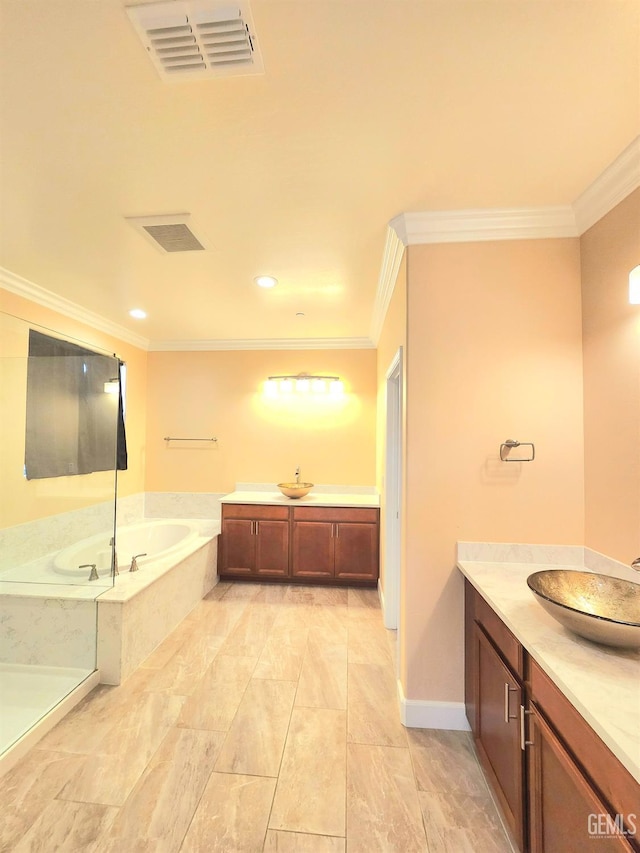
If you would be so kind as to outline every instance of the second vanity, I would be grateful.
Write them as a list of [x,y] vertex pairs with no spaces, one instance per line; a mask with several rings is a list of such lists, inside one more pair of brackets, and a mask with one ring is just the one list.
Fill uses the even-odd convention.
[[268,488],[239,489],[222,498],[222,522],[219,540],[218,568],[221,579],[243,579],[375,586],[379,575],[379,497],[371,491],[359,493],[337,492],[317,490],[299,499],[291,499]]
[[601,851],[640,851],[640,652],[618,650],[589,642],[568,632],[540,607],[526,585],[526,578],[535,571],[552,568],[579,569],[588,568],[637,580],[626,567],[580,549],[560,549],[554,560],[532,546],[513,546],[512,553],[492,554],[488,546],[460,543],[458,565],[465,578],[465,704],[480,761],[519,849],[533,853],[582,853],[592,842]]

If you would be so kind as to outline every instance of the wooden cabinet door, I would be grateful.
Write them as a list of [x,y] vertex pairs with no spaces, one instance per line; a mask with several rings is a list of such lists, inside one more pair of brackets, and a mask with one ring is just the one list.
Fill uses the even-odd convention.
[[334,574],[334,543],[333,530],[334,524],[330,522],[295,521],[293,529],[292,558],[292,575],[297,577],[320,578],[332,578]]
[[334,577],[345,580],[376,580],[378,576],[378,526],[374,524],[366,524],[342,522],[334,524],[334,546],[335,564]]
[[511,673],[481,629],[475,625],[477,673],[476,716],[476,744],[481,762],[491,781],[511,830],[521,849],[524,849],[524,756],[520,742],[520,707],[524,700],[522,687]]
[[584,853],[591,848],[601,853],[615,853],[634,850],[623,835],[624,827],[615,822],[625,817],[610,817],[607,809],[556,736],[540,714],[535,704],[531,703],[528,718],[528,740],[532,742],[528,747],[528,781],[530,840],[530,853]]
[[221,571],[226,571],[238,574],[253,574],[255,566],[255,537],[253,533],[255,521],[231,518],[222,520],[222,562]]
[[260,520],[254,522],[254,527],[256,543],[255,572],[257,576],[276,576],[285,577],[289,575],[289,521]]

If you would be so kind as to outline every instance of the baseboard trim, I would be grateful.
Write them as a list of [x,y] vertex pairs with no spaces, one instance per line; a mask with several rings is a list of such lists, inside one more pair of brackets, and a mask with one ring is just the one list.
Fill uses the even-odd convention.
[[405,727],[412,728],[439,729],[461,731],[469,731],[470,727],[465,714],[465,707],[463,702],[447,702],[431,700],[417,700],[407,699],[404,694],[401,682],[398,679],[397,684],[401,722]]

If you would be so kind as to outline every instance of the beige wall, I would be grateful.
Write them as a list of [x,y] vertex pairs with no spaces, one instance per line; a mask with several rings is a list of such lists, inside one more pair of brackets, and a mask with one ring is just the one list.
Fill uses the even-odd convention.
[[118,474],[118,494],[127,495],[142,491],[144,482],[144,446],[146,407],[146,352],[26,299],[0,289],[0,361],[2,389],[1,431],[3,451],[0,455],[0,528],[79,508],[109,499],[113,495],[114,477],[112,472],[101,472],[87,475],[28,481],[23,477],[26,397],[26,359],[28,351],[28,329],[30,324],[96,348],[115,353],[127,363],[128,375],[127,410],[127,436],[129,455],[129,469]]
[[[375,486],[376,376],[376,351],[370,350],[184,352],[155,352],[149,354],[149,387],[147,421],[147,491],[232,492],[236,482],[279,482],[292,479],[299,464],[302,478],[319,484],[323,483]],[[287,399],[266,399],[262,387],[267,376],[304,372],[341,376],[346,390],[343,399],[294,395]],[[165,443],[163,436],[194,437],[218,437],[217,444]]]
[[640,554],[640,307],[628,303],[628,274],[640,261],[640,189],[634,192],[582,236],[580,241],[583,295],[584,410],[585,430],[585,545],[628,564]]
[[[463,606],[461,577],[455,568],[456,540],[573,544],[583,542],[583,456],[581,328],[579,240],[544,240],[413,246],[408,251],[406,558],[403,598],[405,615],[401,678],[407,698],[460,701],[463,694]],[[500,463],[499,444],[508,438],[536,442],[536,460],[531,463]]]
[[[376,482],[381,498],[380,574],[380,582],[384,592],[386,582],[385,567],[385,545],[386,541],[385,518],[386,419],[387,415],[386,394],[386,376],[389,368],[400,347],[403,347],[403,362],[406,357],[407,301],[407,269],[405,252],[400,266],[379,339],[377,349],[377,379],[378,385]],[[403,370],[403,412],[406,411],[406,371]],[[400,559],[401,572],[403,561],[403,548]]]

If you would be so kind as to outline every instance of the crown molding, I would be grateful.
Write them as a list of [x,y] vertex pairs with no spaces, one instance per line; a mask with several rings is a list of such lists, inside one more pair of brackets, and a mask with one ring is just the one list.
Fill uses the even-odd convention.
[[149,340],[132,332],[125,327],[108,320],[104,317],[23,278],[0,266],[0,287],[13,293],[77,321],[81,322],[96,330],[114,337],[124,342],[145,350],[149,349]]
[[406,245],[430,244],[456,242],[471,242],[553,238],[578,236],[574,213],[571,205],[533,208],[505,208],[415,212],[404,213],[392,220],[390,224],[401,241]]
[[385,244],[372,317],[370,338],[377,346],[391,298],[393,294],[399,269],[405,249],[405,244],[396,231],[391,225],[387,227]]
[[367,337],[351,338],[302,338],[266,339],[229,339],[152,341],[147,349],[152,352],[175,351],[221,351],[244,350],[300,350],[375,349],[376,345],[373,340]]
[[635,139],[573,203],[573,208],[579,234],[583,233],[609,212],[632,192],[640,186],[640,136]]

